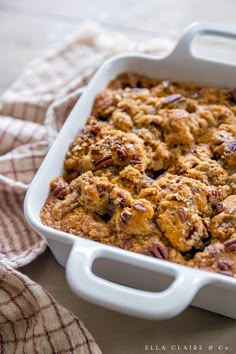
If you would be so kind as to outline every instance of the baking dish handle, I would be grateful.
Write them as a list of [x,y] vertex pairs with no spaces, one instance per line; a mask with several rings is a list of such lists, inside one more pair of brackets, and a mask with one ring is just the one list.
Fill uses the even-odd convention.
[[[193,269],[181,267],[181,271],[176,271],[177,267],[173,267],[172,263],[155,260],[155,266],[158,273],[174,276],[174,280],[168,288],[160,292],[153,292],[136,289],[113,282],[102,278],[93,273],[92,267],[95,260],[101,258],[105,258],[112,262],[115,261],[123,262],[132,266],[137,266],[137,254],[110,247],[101,247],[100,245],[90,248],[83,239],[74,244],[68,259],[66,267],[66,275],[68,283],[74,293],[88,300],[113,310],[143,318],[156,319],[166,319],[174,317],[183,311],[192,301],[198,291],[207,281],[207,276]],[[153,258],[145,256],[141,261],[141,267],[147,270],[149,269],[153,271]]]
[[181,37],[176,46],[171,54],[171,57],[176,59],[179,58],[187,60],[189,58],[193,59],[193,55],[191,49],[191,45],[192,41],[196,36],[203,35],[208,35],[222,37],[236,40],[236,28],[228,26],[221,24],[217,24],[209,22],[195,22],[187,27]]

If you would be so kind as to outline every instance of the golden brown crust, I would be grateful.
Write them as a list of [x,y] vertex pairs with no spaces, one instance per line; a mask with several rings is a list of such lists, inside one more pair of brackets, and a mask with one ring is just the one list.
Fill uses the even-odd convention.
[[64,177],[58,177],[51,182],[51,193],[40,214],[43,223],[51,227],[100,242],[147,255],[227,275],[236,276],[236,92],[225,89],[202,87],[192,84],[160,81],[129,73],[124,73],[110,83],[108,88],[98,94],[95,100],[92,112],[82,132],[74,139],[67,153],[64,164]]

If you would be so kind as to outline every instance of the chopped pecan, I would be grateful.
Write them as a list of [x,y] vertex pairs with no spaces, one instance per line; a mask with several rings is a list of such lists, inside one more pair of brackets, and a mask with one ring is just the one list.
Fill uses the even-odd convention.
[[192,98],[197,99],[203,98],[202,97],[202,95],[200,91],[194,90],[190,90],[189,92]]
[[142,204],[138,203],[134,205],[134,209],[138,211],[147,211],[147,210]]
[[220,189],[213,189],[215,190],[210,190],[208,194],[209,199],[211,202],[215,202],[219,200],[222,200],[223,196],[222,190]]
[[100,192],[105,192],[109,193],[113,190],[114,186],[112,183],[108,183],[106,184],[101,184],[97,186],[99,192],[102,193]]
[[95,171],[98,171],[99,170],[113,165],[113,161],[111,157],[113,155],[109,154],[107,155],[106,156],[102,158],[97,161],[96,160],[95,167]]
[[221,203],[213,203],[212,206],[212,208],[215,213],[216,214],[220,213],[223,209],[223,204]]
[[184,223],[187,219],[188,215],[183,207],[179,207],[177,210],[179,216],[181,221],[182,222]]
[[197,153],[198,150],[196,145],[193,145],[190,149],[191,152],[193,153]]
[[127,223],[130,218],[132,215],[132,213],[127,210],[124,210],[121,214],[121,218],[123,222]]
[[126,225],[128,221],[132,215],[131,212],[127,211],[129,210],[124,210],[121,214],[121,215],[120,219],[118,223],[121,230],[124,230],[126,227]]
[[125,241],[124,239],[123,245],[123,249],[128,249],[132,246],[133,242],[131,239],[126,239]]
[[[198,231],[198,229],[197,224],[194,224],[190,226],[189,229],[188,234],[186,238],[188,240],[193,239],[194,237],[194,235],[196,235]],[[205,238],[207,238],[206,236],[208,235],[205,235]],[[186,219],[185,222],[187,219],[186,217]]]
[[196,187],[192,187],[191,190],[193,194],[199,193],[199,189]]
[[126,152],[124,147],[118,147],[116,150],[119,160],[124,161],[126,161],[128,157],[127,153]]
[[152,184],[156,181],[152,178],[146,175],[145,174],[142,180],[143,183]]
[[229,151],[230,149],[230,152],[236,152],[236,139],[235,139],[231,141],[226,145],[226,146]]
[[195,227],[191,226],[190,225],[188,232],[188,234],[186,238],[187,240],[191,239],[193,235],[196,230],[195,231]]
[[135,165],[139,164],[139,165],[143,163],[139,160],[131,160],[130,163],[131,165]]
[[170,80],[166,80],[162,81],[161,86],[162,84],[163,88],[166,88],[170,86]]
[[180,94],[174,94],[169,96],[168,96],[164,98],[163,107],[164,105],[164,107],[177,102],[184,102],[185,100],[185,98]]
[[93,135],[97,135],[101,130],[101,127],[97,125],[93,125],[90,129],[90,131]]
[[123,230],[125,229],[126,225],[127,224],[120,219],[118,222],[119,226],[120,229]]
[[235,105],[236,103],[236,89],[234,89],[230,91],[229,90],[227,96],[228,100],[231,105]]
[[116,138],[114,141],[114,145],[119,145],[117,146],[122,145],[124,144],[124,141],[120,138]]
[[158,241],[153,241],[152,246],[151,245],[150,250],[156,258],[161,259],[168,259],[168,250],[167,248],[162,242]]
[[233,272],[230,270],[222,270],[218,272],[218,273],[228,276],[233,276]]
[[142,89],[143,88],[136,87],[132,89],[132,92],[136,92],[134,93],[139,92],[142,90]]
[[114,204],[119,206],[121,207],[125,207],[127,203],[127,198],[124,194],[123,196],[119,196],[116,200],[115,198]]
[[228,240],[224,242],[225,249],[227,252],[236,251],[236,238],[234,238],[229,240]]

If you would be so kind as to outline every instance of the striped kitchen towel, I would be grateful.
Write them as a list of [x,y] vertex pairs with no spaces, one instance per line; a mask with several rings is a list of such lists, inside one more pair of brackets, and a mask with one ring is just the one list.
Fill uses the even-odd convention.
[[135,41],[127,38],[121,34],[108,32],[97,25],[89,23],[84,25],[78,33],[72,35],[59,46],[51,50],[45,55],[33,61],[25,70],[19,79],[5,92],[0,102],[0,248],[0,353],[91,353],[101,353],[93,338],[80,321],[70,312],[57,303],[46,290],[15,269],[29,263],[45,250],[46,246],[45,241],[29,228],[25,221],[23,214],[23,199],[28,186],[69,113],[78,99],[84,86],[86,86],[91,76],[102,62],[112,55],[125,51],[132,51],[144,52],[161,55],[169,51],[172,46],[172,40],[165,38],[158,38],[146,41]]

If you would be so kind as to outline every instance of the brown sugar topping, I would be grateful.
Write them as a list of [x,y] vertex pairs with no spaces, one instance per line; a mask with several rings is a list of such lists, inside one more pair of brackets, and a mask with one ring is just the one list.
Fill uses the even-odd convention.
[[236,277],[236,90],[209,87],[166,80],[162,81],[131,73],[123,73],[113,80],[104,91],[100,92],[95,99],[91,114],[82,132],[78,134],[72,143],[65,157],[63,176],[55,178],[51,183],[51,192],[39,215],[43,223],[53,228],[96,241],[153,257],[229,276]]

